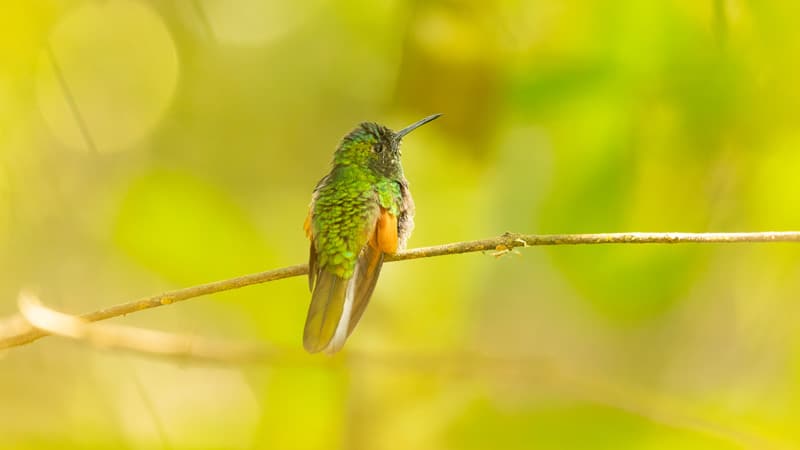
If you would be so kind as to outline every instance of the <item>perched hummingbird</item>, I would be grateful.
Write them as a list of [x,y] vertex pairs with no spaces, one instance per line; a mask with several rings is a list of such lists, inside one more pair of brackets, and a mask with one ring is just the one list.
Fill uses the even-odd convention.
[[323,351],[333,353],[340,350],[362,316],[374,289],[385,255],[402,250],[413,228],[414,205],[400,161],[400,145],[402,138],[415,129],[439,117],[436,113],[396,132],[376,123],[364,122],[343,138],[334,155],[331,171],[319,181],[313,192],[308,215],[304,226],[307,237],[311,240],[309,263],[309,287],[313,292],[305,325],[303,342],[306,350],[312,353]]

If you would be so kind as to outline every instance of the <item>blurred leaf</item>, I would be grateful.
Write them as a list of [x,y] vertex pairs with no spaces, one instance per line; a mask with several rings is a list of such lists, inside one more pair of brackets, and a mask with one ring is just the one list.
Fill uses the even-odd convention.
[[[645,231],[735,231],[798,228],[798,214],[800,29],[796,25],[800,3],[735,0],[682,1],[468,0],[459,2],[238,0],[46,2],[6,2],[0,13],[0,252],[6,312],[20,283],[40,286],[54,307],[78,311],[175,285],[189,285],[301,262],[309,255],[302,228],[311,189],[327,169],[338,140],[361,121],[377,121],[395,129],[432,112],[445,116],[404,142],[403,164],[418,208],[412,247],[475,239],[510,231],[545,233]],[[166,436],[186,438],[162,443],[139,397],[125,398],[98,392],[94,376],[107,377],[126,393],[130,375],[120,357],[51,339],[2,354],[0,428],[4,448],[224,448],[248,446],[257,419],[261,426],[252,448],[621,448],[654,449],[727,447],[715,439],[598,405],[575,403],[528,374],[528,359],[558,361],[608,374],[610,383],[630,383],[666,399],[707,408],[725,424],[796,448],[800,335],[796,323],[800,254],[795,245],[591,246],[531,248],[497,259],[479,253],[387,264],[365,316],[344,351],[358,357],[344,364],[309,354],[311,368],[266,364],[252,385],[186,377],[193,369],[169,361],[170,373],[142,367],[144,383],[169,410]],[[130,318],[144,326],[263,341],[299,350],[308,301],[307,280],[300,277],[213,296],[226,301],[195,302]],[[126,152],[67,152],[85,144],[44,43],[52,47],[77,106],[100,148],[128,148]],[[474,404],[477,384],[501,388]],[[509,352],[508,370],[486,361]],[[225,368],[231,378],[246,368]],[[488,358],[471,360],[478,349]]]
[[[554,141],[556,154],[554,184],[551,196],[542,206],[541,221],[542,231],[554,233],[580,233],[626,231],[668,231],[673,227],[697,230],[697,226],[703,223],[704,215],[697,212],[688,215],[679,213],[680,208],[697,201],[697,193],[691,189],[673,188],[670,184],[685,185],[675,177],[660,180],[656,177],[665,172],[658,164],[675,164],[645,156],[637,160],[630,108],[625,100],[604,94],[577,101],[560,113],[573,117],[572,124],[563,129],[556,129]],[[566,247],[547,249],[553,260],[580,292],[602,315],[623,321],[637,321],[661,314],[686,290],[697,263],[697,249],[688,246],[667,249],[659,246],[594,246],[590,248]],[[643,192],[648,192],[653,186],[659,193],[636,198]],[[672,175],[683,176],[677,169]],[[662,180],[663,185],[653,184]]]
[[220,190],[186,174],[174,172],[154,171],[133,181],[123,197],[115,225],[115,241],[125,252],[138,262],[168,278],[183,284],[204,282],[243,274],[263,269],[260,263],[265,257],[266,247],[255,226],[241,209]]
[[37,96],[40,112],[53,133],[62,143],[71,148],[104,152],[126,148],[139,141],[157,125],[168,108],[178,84],[179,62],[173,39],[161,17],[144,3],[125,0],[115,0],[101,3],[85,3],[69,11],[51,31],[52,39],[41,49],[37,69]]
[[571,61],[561,63],[554,67],[544,67],[536,65],[518,73],[514,73],[508,83],[509,91],[505,94],[509,100],[510,106],[518,110],[529,112],[534,112],[540,115],[547,114],[561,104],[590,93],[594,90],[604,88],[609,81],[613,80],[612,73],[613,67],[603,61]]
[[739,449],[740,447],[699,433],[677,429],[654,423],[648,419],[607,407],[588,404],[568,404],[533,406],[520,408],[493,404],[486,400],[480,400],[473,403],[452,426],[450,442],[451,448],[466,449],[500,448],[509,450],[518,449],[555,449],[586,450],[637,448],[665,448],[648,445],[648,441],[655,442],[662,438],[668,438],[670,442],[683,444],[678,449]]
[[265,408],[257,448],[288,448],[300,450],[325,449],[341,448],[346,418],[346,397],[348,389],[348,377],[341,369],[323,370],[316,368],[274,368],[269,374],[263,403]]

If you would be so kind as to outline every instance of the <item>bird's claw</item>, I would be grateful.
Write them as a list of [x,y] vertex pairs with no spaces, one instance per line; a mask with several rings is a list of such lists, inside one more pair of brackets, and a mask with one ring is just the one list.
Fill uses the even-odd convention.
[[[507,244],[498,244],[495,249],[496,250],[490,254],[496,258],[498,258],[505,255],[510,253],[518,255],[522,254],[514,248],[518,246],[524,247],[528,247],[528,242],[521,238],[515,238]],[[507,232],[503,235],[506,237],[513,237],[512,233]],[[521,245],[513,245],[516,243]]]
[[511,248],[503,244],[496,245],[495,251],[491,253],[491,256],[498,258],[503,256],[507,254],[513,254],[520,255],[521,253],[512,247]]

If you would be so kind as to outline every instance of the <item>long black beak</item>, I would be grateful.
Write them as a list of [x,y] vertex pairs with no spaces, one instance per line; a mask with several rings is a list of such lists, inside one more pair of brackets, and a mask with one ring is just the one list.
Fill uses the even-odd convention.
[[440,112],[439,114],[435,114],[427,117],[416,122],[406,127],[395,133],[395,136],[398,141],[415,129],[423,125],[436,119],[442,115]]

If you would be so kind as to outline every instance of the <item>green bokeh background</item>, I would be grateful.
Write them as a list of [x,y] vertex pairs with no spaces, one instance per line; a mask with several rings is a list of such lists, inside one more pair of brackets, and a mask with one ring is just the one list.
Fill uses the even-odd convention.
[[[359,121],[374,120],[396,129],[434,112],[445,116],[408,137],[404,147],[404,164],[418,208],[412,248],[513,232],[554,233],[633,231],[754,231],[800,229],[800,88],[800,35],[796,23],[800,3],[789,1],[719,0],[585,1],[563,0],[433,1],[427,2],[343,0],[41,1],[3,3],[0,19],[0,317],[13,316],[20,289],[33,290],[52,308],[77,313],[179,287],[300,263],[308,256],[302,228],[311,189],[328,168],[337,141]],[[425,259],[386,265],[369,310],[342,354],[332,358],[317,355],[243,366],[213,365],[99,350],[54,337],[0,353],[0,447],[11,449],[441,449],[671,449],[800,448],[800,250],[789,244],[537,247],[499,258],[478,254]],[[298,352],[309,295],[305,278],[292,278],[130,315],[115,322],[172,332],[249,341]]]

